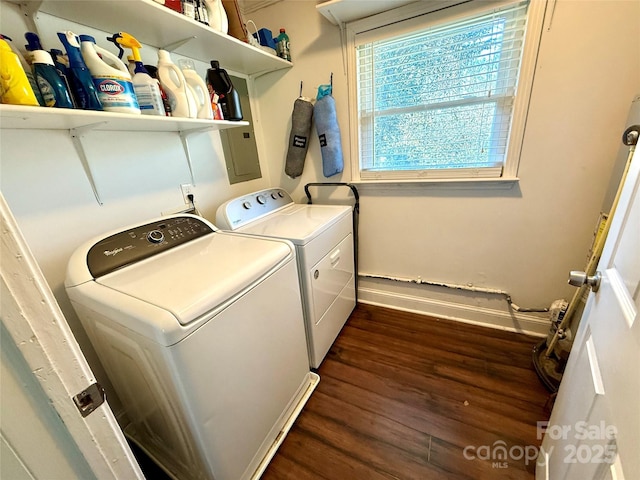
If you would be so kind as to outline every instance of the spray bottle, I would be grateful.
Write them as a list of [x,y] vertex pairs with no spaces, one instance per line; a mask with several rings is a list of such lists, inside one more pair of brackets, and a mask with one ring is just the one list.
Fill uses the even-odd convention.
[[100,100],[105,110],[113,112],[141,114],[128,69],[118,57],[110,52],[96,45],[95,38],[88,35],[80,35],[82,55],[89,69]]
[[38,36],[32,32],[28,32],[24,35],[28,42],[26,48],[31,54],[32,71],[44,102],[44,106],[50,107],[69,108],[75,108],[67,86],[59,74],[55,66],[51,54],[43,49]]
[[69,62],[69,71],[70,75],[69,80],[73,90],[79,108],[91,110],[103,110],[100,100],[89,69],[85,63],[81,53],[80,44],[77,35],[70,31],[56,33],[66,50]]
[[136,97],[142,114],[165,116],[166,114],[163,104],[163,100],[158,81],[150,76],[143,64],[140,56],[139,49],[143,47],[134,37],[125,32],[118,32],[106,38],[116,45],[120,52],[118,56],[121,58],[124,54],[123,47],[131,49],[132,55],[128,56],[129,62],[133,61],[135,65],[134,73],[132,81]]
[[12,50],[10,46],[4,39],[0,39],[0,99],[2,103],[21,105],[28,105],[37,106],[39,105],[25,72],[18,57]]
[[78,108],[78,104],[76,99],[74,95],[74,91],[69,80],[70,76],[69,71],[69,63],[67,55],[59,49],[51,49],[49,52],[52,58],[59,75],[64,81],[67,88],[71,95],[72,100],[74,105],[74,108]]

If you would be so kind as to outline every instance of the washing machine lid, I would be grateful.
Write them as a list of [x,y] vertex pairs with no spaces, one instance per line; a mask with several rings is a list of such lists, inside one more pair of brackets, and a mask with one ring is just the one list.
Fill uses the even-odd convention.
[[238,229],[235,231],[249,234],[288,239],[297,245],[305,245],[347,215],[351,215],[351,207],[347,206],[327,205],[312,205],[294,204],[257,220]]
[[185,325],[208,313],[215,311],[268,276],[289,259],[294,258],[292,248],[285,242],[251,237],[221,232],[215,232],[93,280],[98,284],[171,312],[181,325]]

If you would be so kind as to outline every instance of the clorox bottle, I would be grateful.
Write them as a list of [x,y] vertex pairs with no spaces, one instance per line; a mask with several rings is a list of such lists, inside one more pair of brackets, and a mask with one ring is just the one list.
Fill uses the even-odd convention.
[[128,69],[118,57],[110,52],[96,45],[95,38],[88,35],[80,35],[81,49],[83,58],[90,72],[104,110],[113,112],[139,114],[141,113]]

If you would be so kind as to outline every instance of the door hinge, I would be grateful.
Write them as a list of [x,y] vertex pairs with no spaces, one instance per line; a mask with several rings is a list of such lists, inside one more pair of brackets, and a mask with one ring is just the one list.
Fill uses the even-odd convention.
[[86,417],[100,406],[106,400],[106,393],[102,386],[97,382],[92,384],[85,389],[74,396],[73,400],[82,416]]

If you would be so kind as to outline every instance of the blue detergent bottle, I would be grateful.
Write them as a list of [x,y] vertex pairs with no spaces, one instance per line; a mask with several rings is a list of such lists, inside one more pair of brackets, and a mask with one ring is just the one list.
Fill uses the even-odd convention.
[[70,94],[75,108],[79,108],[75,95],[74,89],[71,86],[69,79],[70,76],[69,69],[68,59],[66,55],[62,50],[56,49],[51,49],[49,52],[52,58],[58,74],[61,78],[65,84]]
[[65,84],[58,74],[51,56],[49,53],[43,50],[34,50],[32,53],[32,67],[34,76],[46,107],[70,108],[74,108],[73,102]]
[[31,54],[31,61],[33,74],[37,85],[43,98],[44,106],[50,107],[67,108],[75,108],[69,91],[65,83],[58,73],[50,54],[43,49],[37,34],[28,31],[25,35],[28,43],[25,47]]
[[79,40],[77,35],[70,31],[56,33],[66,50],[69,62],[70,83],[73,89],[79,108],[90,110],[104,110],[101,103],[90,72],[84,61],[81,53]]

